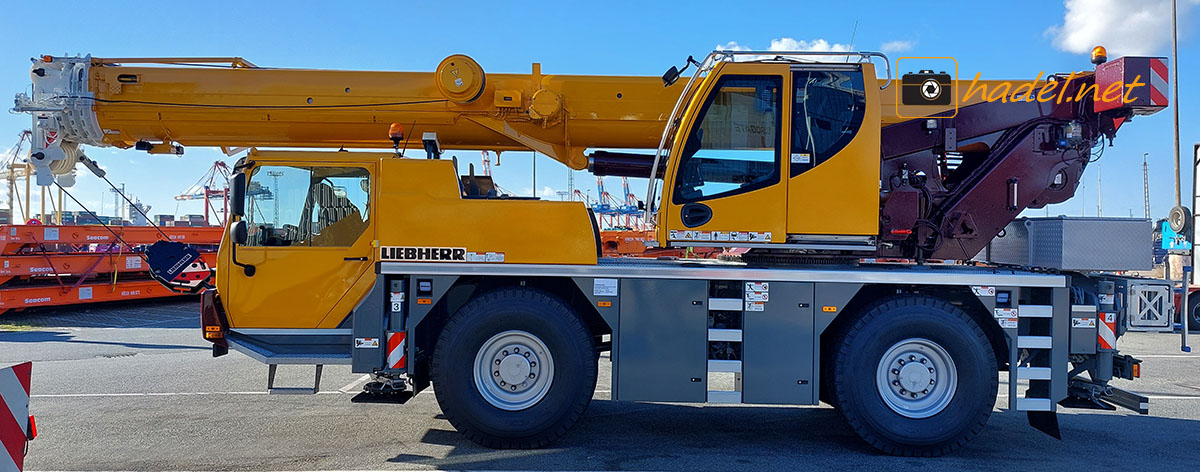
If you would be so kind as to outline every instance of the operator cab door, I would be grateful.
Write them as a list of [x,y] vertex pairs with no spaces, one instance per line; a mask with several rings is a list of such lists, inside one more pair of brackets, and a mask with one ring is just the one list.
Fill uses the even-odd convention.
[[791,135],[787,168],[788,192],[787,232],[792,243],[868,245],[879,229],[880,114],[872,64],[798,64],[792,66]]
[[675,142],[664,188],[667,198],[665,226],[668,241],[675,246],[744,246],[748,243],[782,242],[786,239],[787,193],[783,171],[782,151],[786,145],[787,114],[785,95],[790,79],[787,64],[722,63],[712,72],[707,85],[690,108],[699,112],[688,113],[681,128],[684,132]]
[[237,328],[309,329],[337,327],[361,297],[353,296],[365,282],[369,286],[374,278],[362,279],[372,266],[374,233],[370,212],[374,189],[375,163],[345,163],[316,164],[309,162],[272,162],[253,167],[249,172],[245,217],[248,227],[247,244],[236,246],[235,258],[238,263],[255,265],[255,275],[249,276],[239,267],[221,267],[226,283],[219,289],[230,310],[231,324]]

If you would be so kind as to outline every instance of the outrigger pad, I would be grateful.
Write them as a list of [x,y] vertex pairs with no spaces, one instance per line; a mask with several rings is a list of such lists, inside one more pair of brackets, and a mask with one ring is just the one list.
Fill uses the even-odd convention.
[[214,271],[208,266],[194,247],[177,241],[168,241],[160,240],[151,245],[146,251],[151,277],[173,291],[187,293],[195,293],[202,289],[211,287],[209,283],[213,276]]
[[1062,440],[1056,412],[1048,411],[1028,411],[1028,420],[1030,425],[1036,429],[1056,439]]

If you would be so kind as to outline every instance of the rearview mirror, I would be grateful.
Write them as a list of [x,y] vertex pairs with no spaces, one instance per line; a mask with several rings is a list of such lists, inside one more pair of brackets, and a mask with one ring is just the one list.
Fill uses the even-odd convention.
[[247,177],[245,172],[239,172],[234,175],[231,183],[230,212],[235,216],[241,217],[245,215],[245,200],[247,184]]
[[670,69],[663,74],[662,79],[664,87],[668,87],[674,84],[678,79],[681,73],[679,69],[675,66],[671,66]]
[[245,220],[239,220],[231,226],[229,231],[231,239],[236,245],[245,245],[248,240],[248,227]]

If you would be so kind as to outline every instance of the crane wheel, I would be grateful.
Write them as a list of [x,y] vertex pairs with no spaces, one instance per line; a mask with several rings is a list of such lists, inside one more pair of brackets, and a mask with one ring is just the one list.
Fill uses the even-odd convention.
[[1189,305],[1186,316],[1186,321],[1188,324],[1188,331],[1191,333],[1200,333],[1200,292],[1198,292],[1189,294],[1188,306]]
[[995,405],[998,385],[997,363],[988,338],[978,324],[961,309],[941,299],[918,295],[902,295],[883,299],[863,311],[846,330],[837,346],[833,368],[833,387],[838,409],[849,426],[870,445],[887,454],[902,456],[939,456],[960,448],[983,429]]
[[597,378],[597,358],[590,331],[577,314],[559,299],[545,292],[530,288],[506,288],[485,293],[468,302],[450,318],[441,333],[432,357],[431,378],[438,403],[450,423],[470,440],[483,446],[502,449],[527,449],[545,446],[565,434],[584,413],[593,395]]

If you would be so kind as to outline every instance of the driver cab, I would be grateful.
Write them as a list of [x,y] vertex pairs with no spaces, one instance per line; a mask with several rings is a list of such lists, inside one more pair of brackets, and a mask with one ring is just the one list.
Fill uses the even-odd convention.
[[683,115],[671,149],[663,189],[658,239],[672,246],[699,246],[864,249],[872,247],[878,231],[880,114],[877,88],[865,86],[876,83],[871,63],[759,62],[718,62],[702,80]]

